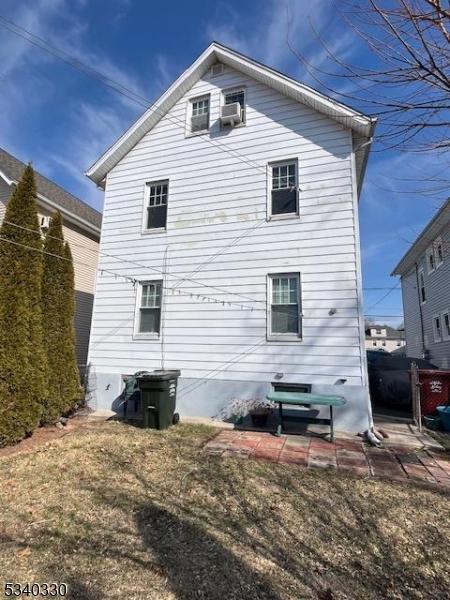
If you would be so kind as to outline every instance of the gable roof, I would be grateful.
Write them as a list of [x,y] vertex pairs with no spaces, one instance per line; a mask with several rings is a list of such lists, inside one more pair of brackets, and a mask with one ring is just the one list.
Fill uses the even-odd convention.
[[[41,174],[35,171],[35,178],[38,195],[51,206],[60,210],[63,215],[69,217],[69,220],[77,221],[80,226],[85,224],[96,233],[100,233],[102,217],[101,213],[92,208],[84,202]],[[4,150],[0,148],[0,176],[10,185],[16,185],[21,178],[26,165],[21,161]]]
[[333,119],[353,131],[354,137],[358,184],[358,190],[361,185],[371,143],[364,143],[371,140],[377,119],[365,115],[279,72],[217,42],[213,42],[194,62],[137,120],[87,171],[86,175],[98,185],[102,185],[107,174],[160,120],[174,105],[210,68],[215,62],[220,62],[233,68],[295,100]]
[[450,198],[448,198],[430,221],[421,232],[414,243],[405,254],[394,269],[391,275],[397,275],[401,276],[410,271],[418,259],[425,253],[427,249],[440,234],[445,226],[450,227]]

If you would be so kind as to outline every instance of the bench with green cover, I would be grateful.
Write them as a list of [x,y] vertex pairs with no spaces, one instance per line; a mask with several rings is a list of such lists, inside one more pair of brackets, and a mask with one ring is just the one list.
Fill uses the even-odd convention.
[[[310,423],[318,423],[330,425],[330,438],[332,443],[334,440],[334,422],[333,407],[345,405],[346,401],[345,397],[334,395],[326,395],[298,392],[274,391],[267,394],[267,399],[278,404],[279,412],[279,423],[277,427],[276,435],[280,436],[284,429],[284,421],[287,419],[294,421]],[[309,407],[318,405],[325,406],[329,406],[330,414],[329,419],[323,418],[315,418],[303,416],[291,416],[287,417],[283,415],[283,405],[298,406],[307,406]]]

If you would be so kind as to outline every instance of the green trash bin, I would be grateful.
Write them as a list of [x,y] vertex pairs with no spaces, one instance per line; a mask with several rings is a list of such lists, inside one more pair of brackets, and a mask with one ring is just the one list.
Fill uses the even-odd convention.
[[138,378],[138,382],[141,395],[142,427],[146,428],[165,429],[179,421],[179,415],[175,413],[176,401],[177,382],[180,375],[180,370],[159,370],[152,372],[143,374]]

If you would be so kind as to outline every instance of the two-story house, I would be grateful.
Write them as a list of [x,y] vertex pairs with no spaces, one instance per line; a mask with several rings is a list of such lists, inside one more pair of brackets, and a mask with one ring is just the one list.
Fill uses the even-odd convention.
[[401,277],[406,337],[406,351],[408,356],[427,359],[440,368],[449,369],[450,365],[450,198],[444,204],[424,229],[395,268],[392,274]]
[[[181,370],[177,402],[180,415],[213,417],[232,398],[264,397],[274,381],[312,384],[312,392],[345,394],[348,404],[336,413],[337,426],[346,429],[366,429],[371,419],[364,340],[358,214],[358,202],[375,121],[274,70],[217,43],[212,43],[203,53],[86,173],[105,192],[100,261],[96,290],[89,355],[93,405],[104,408],[116,407],[124,376],[143,369],[176,368]],[[108,274],[106,268],[129,277],[129,281]]]
[[[68,192],[41,174],[35,171],[35,178],[37,190],[37,201],[40,224],[43,234],[47,230],[51,216],[57,209],[61,212],[63,219],[63,231],[64,237],[70,244],[74,262],[75,288],[75,324],[77,357],[80,374],[84,373],[87,357],[92,311],[101,224],[101,214],[81,200]],[[4,218],[7,203],[25,168],[25,164],[4,150],[0,148],[0,224]]]
[[403,352],[406,344],[405,339],[405,334],[404,330],[396,329],[386,325],[377,325],[373,324],[366,328],[365,334],[366,332],[365,345],[367,350],[383,350],[387,352],[399,354]]

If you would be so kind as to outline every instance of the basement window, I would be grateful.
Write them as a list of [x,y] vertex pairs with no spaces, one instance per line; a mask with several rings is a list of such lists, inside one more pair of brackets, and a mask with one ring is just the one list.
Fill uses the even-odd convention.
[[298,174],[297,161],[290,161],[286,162],[275,163],[270,165],[270,216],[287,216],[298,215]]
[[146,184],[146,208],[147,212],[146,217],[146,230],[164,229],[166,228],[167,220],[168,185],[168,180],[151,182]]
[[290,339],[297,340],[301,335],[301,308],[300,277],[300,273],[288,273],[286,274],[273,274],[269,275],[268,284],[268,296],[269,300],[268,313],[268,339]]
[[162,288],[162,281],[154,281],[152,282],[145,282],[140,285],[139,304],[138,326],[137,331],[138,334],[148,334],[155,337],[159,337],[161,320]]

